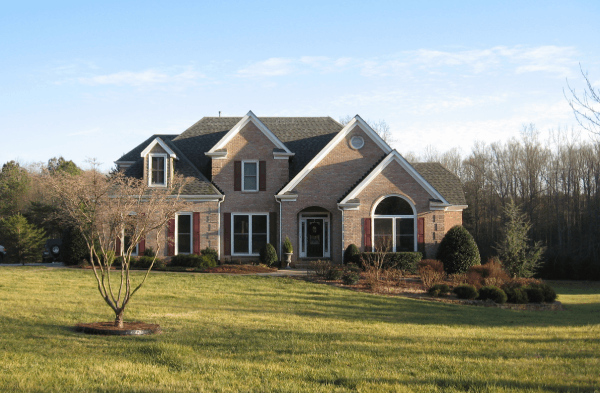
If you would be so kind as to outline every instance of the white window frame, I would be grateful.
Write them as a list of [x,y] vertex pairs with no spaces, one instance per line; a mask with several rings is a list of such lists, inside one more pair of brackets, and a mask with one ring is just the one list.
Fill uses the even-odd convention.
[[193,212],[181,212],[176,214],[174,237],[175,237],[175,255],[179,255],[178,239],[179,235],[179,216],[185,215],[190,217],[190,249],[189,253],[181,253],[181,255],[188,255],[193,254],[194,246],[193,222]]
[[[167,164],[168,156],[166,153],[148,153],[148,187],[166,187],[168,180]],[[152,183],[152,157],[162,157],[163,159],[164,183]]]
[[[261,253],[251,254],[252,246],[252,216],[266,216],[267,228],[267,244],[270,243],[270,226],[269,213],[259,212],[261,213],[231,213],[231,232],[231,256],[259,256]],[[234,216],[248,216],[249,220],[248,225],[249,225],[248,240],[248,249],[250,253],[236,253],[235,250],[234,236],[235,232],[234,223]]]
[[[396,250],[396,218],[405,219],[409,218],[413,219],[413,252],[416,252],[418,247],[417,218],[418,218],[416,209],[413,203],[407,198],[398,194],[390,194],[384,196],[377,200],[373,207],[371,217],[371,242],[373,249],[375,246],[375,218],[388,218],[392,219],[392,229],[393,247],[391,252],[401,252]],[[407,202],[413,210],[413,215],[376,215],[375,212],[378,205],[385,199],[391,197],[399,197]]]
[[306,243],[307,237],[306,233],[307,229],[307,219],[323,219],[323,236],[327,235],[328,242],[327,243],[328,248],[326,249],[325,239],[323,239],[323,255],[321,258],[331,258],[331,225],[330,214],[324,212],[322,213],[301,213],[300,216],[298,231],[299,237],[298,241],[299,247],[299,258],[307,258],[307,245]]
[[[242,166],[241,173],[241,178],[242,188],[241,186],[242,191],[247,192],[258,192],[260,187],[259,186],[260,177],[259,168],[259,161],[257,160],[243,160],[241,166]],[[245,164],[248,163],[254,163],[256,166],[256,189],[246,189],[245,186]]]
[[[122,234],[122,238],[123,240],[121,246],[121,255],[124,255],[126,251],[126,240],[125,242],[126,236],[125,229],[123,229]],[[137,243],[134,250],[132,251],[131,256],[138,256],[139,250],[139,243]]]

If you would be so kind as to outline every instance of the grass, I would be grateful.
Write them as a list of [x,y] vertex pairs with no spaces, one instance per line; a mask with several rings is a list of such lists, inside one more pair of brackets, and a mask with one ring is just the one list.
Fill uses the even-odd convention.
[[126,319],[160,324],[165,334],[145,337],[112,337],[83,335],[72,330],[75,323],[112,320],[111,312],[99,296],[90,271],[33,267],[0,267],[0,391],[37,392],[67,391],[72,392],[296,392],[479,391],[592,392],[600,387],[600,283],[553,283],[567,310],[559,312],[530,312],[463,306],[373,295],[284,278],[173,273],[153,273],[147,285],[131,303]]

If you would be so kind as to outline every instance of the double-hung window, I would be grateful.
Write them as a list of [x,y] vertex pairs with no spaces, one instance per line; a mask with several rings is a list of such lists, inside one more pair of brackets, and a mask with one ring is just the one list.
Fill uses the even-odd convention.
[[242,191],[258,191],[259,181],[258,161],[242,161]]
[[269,240],[268,236],[269,230],[268,214],[261,213],[247,214],[232,213],[232,219],[233,229],[232,233],[233,255],[258,255],[262,247],[266,245]]
[[148,173],[149,183],[150,186],[166,186],[167,164],[167,154],[150,154],[148,159],[149,163],[149,169]]
[[176,248],[177,254],[190,254],[193,252],[192,227],[192,213],[178,213],[177,216],[177,220],[176,227],[177,231],[176,238]]

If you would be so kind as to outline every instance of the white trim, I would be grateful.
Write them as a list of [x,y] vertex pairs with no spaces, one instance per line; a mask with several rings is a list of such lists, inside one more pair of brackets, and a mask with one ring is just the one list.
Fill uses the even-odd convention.
[[333,150],[335,146],[343,140],[357,125],[365,134],[371,138],[372,141],[382,149],[384,153],[388,154],[392,151],[391,147],[365,122],[360,116],[356,115],[315,157],[277,194],[280,195],[292,190],[306,177],[311,170]]
[[[241,191],[244,192],[258,192],[260,187],[259,188],[260,175],[259,173],[260,169],[260,165],[258,160],[242,160],[241,163]],[[245,172],[244,168],[246,163],[252,163],[256,164],[256,189],[246,189],[245,186],[245,176],[244,172]]]
[[422,186],[433,198],[441,200],[445,205],[449,206],[450,204],[439,192],[416,171],[396,150],[392,150],[386,157],[373,171],[340,202],[340,204],[346,204],[349,200],[357,198],[360,193],[365,188],[392,162],[394,161],[400,164],[400,166],[408,172],[418,184]]
[[[168,155],[164,153],[150,153],[147,160],[148,162],[148,168],[147,172],[148,178],[148,187],[167,187],[169,174],[167,171],[168,165],[167,166]],[[163,171],[164,173],[164,183],[152,183],[152,157],[162,157],[164,161]]]
[[255,216],[265,216],[267,224],[267,245],[270,241],[270,221],[268,212],[249,213],[239,212],[236,213],[232,212],[231,215],[231,241],[231,256],[258,256],[261,254],[252,254],[252,218],[249,218],[248,223],[248,249],[249,253],[235,253],[235,248],[234,237],[235,233],[234,220],[234,216],[246,216],[250,217]]
[[[309,219],[318,220],[322,220],[322,237],[323,235],[322,244],[323,242],[322,256],[314,258],[330,258],[332,245],[331,236],[331,214],[328,212],[310,212],[306,213],[300,213],[298,223],[298,232],[299,258],[307,258],[307,254],[308,248],[306,232],[308,227],[307,220]],[[327,230],[327,251],[325,248],[325,236]],[[305,230],[303,234],[302,227],[303,222]],[[302,251],[303,247],[304,245],[304,251]]]
[[224,195],[220,196],[210,195],[181,195],[177,196],[173,196],[183,199],[189,200],[208,201],[215,201],[213,202],[221,201],[221,203],[224,198]]
[[[123,229],[122,232],[121,252],[121,256],[124,256],[126,252],[126,248],[125,245],[126,241],[125,240],[127,236],[125,232],[125,229]],[[139,253],[139,242],[138,242],[135,247],[134,251],[132,251],[131,256],[135,256],[137,257]],[[135,215],[135,213],[133,214],[129,214],[131,215]]]
[[236,135],[251,121],[255,124],[255,126],[260,129],[270,141],[278,148],[283,149],[287,153],[293,154],[275,135],[256,117],[252,111],[249,111],[226,135],[205,154],[214,153],[218,150],[223,149],[232,138]]
[[338,209],[343,210],[341,211],[348,210],[359,210],[361,204],[359,203],[353,202],[355,203],[349,203],[341,204],[343,203],[338,203]]
[[295,155],[295,153],[281,152],[273,152],[273,158],[276,159],[287,159]]
[[193,254],[194,247],[193,242],[194,242],[193,223],[193,212],[176,212],[175,229],[174,234],[175,240],[174,238],[175,247],[174,254],[179,255],[178,243],[179,231],[179,225],[178,221],[180,216],[185,215],[190,217],[190,253],[182,253],[182,255],[186,255]]
[[206,152],[205,155],[214,159],[226,159],[228,154],[227,150],[223,150],[219,151],[211,152]]
[[149,154],[156,144],[159,144],[171,158],[173,158],[177,159],[177,157],[174,151],[168,147],[164,141],[163,142],[161,138],[157,137],[141,152],[140,157],[144,157]]
[[[377,199],[372,207],[370,216],[371,222],[371,244],[374,249],[375,245],[375,227],[374,220],[377,218],[387,218],[392,219],[392,231],[393,247],[392,252],[402,252],[400,251],[396,251],[396,218],[401,218],[399,219],[408,218],[413,219],[413,252],[418,251],[418,214],[415,205],[405,196],[398,194],[388,194]],[[376,215],[375,212],[376,208],[382,201],[389,197],[399,197],[406,201],[407,201],[413,212],[413,215]]]
[[293,202],[297,201],[298,195],[296,194],[292,195],[275,195],[276,200],[283,201]]

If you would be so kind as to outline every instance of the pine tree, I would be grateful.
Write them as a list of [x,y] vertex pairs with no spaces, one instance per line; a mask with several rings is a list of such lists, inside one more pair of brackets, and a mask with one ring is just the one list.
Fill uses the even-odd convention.
[[539,241],[531,244],[528,233],[532,226],[527,217],[511,199],[503,208],[503,212],[506,218],[506,222],[503,229],[503,238],[495,247],[504,266],[508,273],[515,277],[532,277],[535,273],[542,263],[541,258],[545,249]]
[[18,214],[5,218],[0,221],[0,225],[4,237],[7,242],[7,249],[10,255],[18,262],[23,264],[41,259],[45,240],[45,234],[43,230],[38,228],[34,225],[29,223],[25,217],[18,213]]

